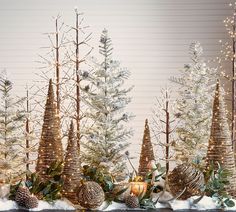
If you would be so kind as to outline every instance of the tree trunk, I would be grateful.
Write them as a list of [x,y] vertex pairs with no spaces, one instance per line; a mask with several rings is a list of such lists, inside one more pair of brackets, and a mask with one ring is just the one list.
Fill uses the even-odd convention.
[[78,150],[80,153],[80,83],[79,66],[79,22],[78,17],[79,19],[79,14],[76,12],[76,46],[76,80],[76,125],[77,129],[76,133],[77,141]]
[[169,107],[168,94],[166,91],[166,109],[165,107],[166,113],[166,175],[168,174],[169,168],[169,144],[170,130],[169,111]]
[[58,23],[58,19],[56,19],[56,44],[55,48],[56,52],[56,66],[55,64],[56,68],[56,95],[57,107],[57,111],[59,115],[60,107],[60,84],[58,83],[60,83],[59,79],[60,81],[60,77],[59,60],[59,40]]
[[[28,137],[29,133],[29,120],[28,116],[27,116],[25,129],[26,131],[26,151],[27,149],[26,154],[27,161],[26,166],[26,171],[29,171],[29,162],[28,164],[29,160],[29,151],[28,153],[29,145],[29,141]],[[26,106],[27,115],[29,114],[29,101],[28,88],[27,91],[27,100],[26,102],[27,106],[26,104],[27,108]]]

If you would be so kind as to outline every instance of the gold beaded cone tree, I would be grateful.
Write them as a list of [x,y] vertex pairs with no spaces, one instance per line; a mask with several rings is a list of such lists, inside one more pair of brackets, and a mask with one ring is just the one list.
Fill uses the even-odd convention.
[[219,84],[219,82],[217,82],[214,100],[213,107],[213,115],[212,119],[211,132],[208,147],[206,160],[207,170],[212,162],[216,170],[218,167],[218,162],[222,168],[227,170],[232,174],[228,179],[231,185],[227,185],[225,188],[228,193],[236,198],[236,172],[235,168],[234,155],[232,147],[231,136],[228,123],[227,122],[227,118],[224,101]]
[[150,136],[150,132],[147,118],[145,121],[145,127],[144,132],[142,145],[140,157],[139,163],[139,167],[138,172],[139,176],[141,176],[145,177],[147,173],[149,170],[147,165],[151,160],[155,160],[154,153],[153,154],[153,149]]
[[63,152],[61,139],[60,128],[60,120],[59,115],[57,111],[56,104],[54,101],[54,95],[52,81],[50,78],[46,104],[45,106],[44,119],[39,147],[38,152],[38,158],[36,168],[36,173],[37,171],[42,180],[47,180],[47,178],[46,169],[50,166],[52,162],[57,161],[62,161],[63,159]]
[[71,123],[68,138],[68,144],[65,157],[63,174],[62,175],[64,180],[63,191],[63,195],[74,204],[77,204],[78,202],[76,195],[76,189],[81,179],[81,171],[80,160],[78,150],[77,141],[74,132],[74,126],[72,120]]

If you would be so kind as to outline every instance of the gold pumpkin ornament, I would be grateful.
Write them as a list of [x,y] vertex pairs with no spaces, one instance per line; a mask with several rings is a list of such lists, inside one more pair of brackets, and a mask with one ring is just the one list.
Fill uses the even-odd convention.
[[134,181],[136,182],[130,182],[131,194],[133,194],[138,197],[142,195],[143,196],[144,196],[147,190],[147,183],[145,182],[138,182]]
[[103,190],[101,186],[97,183],[93,181],[89,181],[85,182],[81,182],[81,184],[77,189],[77,196],[79,205],[85,208],[91,209],[95,209],[102,205],[105,199],[105,195]]
[[187,163],[176,166],[173,170],[168,176],[168,183],[171,193],[175,196],[179,194],[186,188],[185,192],[178,198],[180,199],[187,199],[192,196],[196,195],[200,195],[201,191],[201,189],[204,185],[204,176],[202,172],[193,166]]

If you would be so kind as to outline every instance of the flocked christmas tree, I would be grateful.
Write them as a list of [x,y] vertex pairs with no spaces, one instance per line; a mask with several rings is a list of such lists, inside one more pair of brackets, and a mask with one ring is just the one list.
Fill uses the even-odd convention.
[[0,81],[0,93],[1,97],[0,110],[0,181],[14,181],[14,177],[19,177],[25,171],[24,164],[24,159],[25,155],[23,153],[24,148],[23,148],[23,136],[20,135],[24,128],[24,111],[20,109],[24,100],[23,98],[17,98],[12,96],[12,82],[5,77],[6,76],[1,76]]
[[86,114],[92,124],[94,123],[92,128],[87,131],[86,140],[88,141],[84,144],[85,152],[84,159],[88,164],[97,166],[102,164],[109,163],[109,166],[115,176],[121,175],[124,173],[125,163],[124,151],[128,145],[127,138],[129,138],[131,134],[131,130],[126,127],[125,123],[129,121],[131,117],[131,115],[124,111],[125,107],[131,100],[127,95],[132,88],[125,88],[124,85],[125,80],[130,76],[129,72],[125,68],[121,68],[119,62],[112,59],[112,52],[113,50],[111,40],[108,36],[107,30],[103,30],[100,40],[99,52],[102,58],[102,63],[93,60],[92,65],[94,68],[94,72],[87,77],[90,83],[85,89],[87,96],[84,100],[91,110]]
[[207,142],[209,138],[210,132],[210,128],[212,109],[212,104],[214,89],[214,85],[216,81],[216,70],[208,67],[201,57],[203,52],[203,50],[199,42],[190,44],[190,58],[192,63],[185,65],[185,68],[181,72],[181,76],[178,78],[173,78],[172,80],[180,85],[179,94],[179,99],[177,102],[177,111],[176,115],[179,120],[179,125],[176,130],[178,135],[178,139],[175,146],[176,154],[176,158],[181,161],[188,162],[192,162],[193,160],[200,159],[206,154],[207,148]]
[[231,135],[228,124],[227,119],[222,91],[220,88],[219,83],[217,83],[216,88],[214,101],[213,106],[213,112],[211,128],[211,133],[209,141],[206,161],[207,169],[209,169],[212,162],[216,171],[218,167],[218,162],[221,166],[221,168],[227,170],[232,175],[228,178],[229,182],[229,185],[226,185],[225,190],[231,195],[235,197],[236,195],[236,172],[234,158],[234,153],[232,148]]
[[60,127],[60,120],[59,115],[57,110],[57,106],[54,100],[54,95],[52,81],[50,78],[47,99],[45,107],[44,119],[39,147],[38,152],[38,157],[36,169],[40,176],[43,180],[47,179],[46,169],[52,164],[52,162],[58,161],[62,161],[63,159],[63,152],[61,140]]
[[80,182],[81,178],[81,171],[80,161],[76,136],[75,138],[74,127],[73,122],[71,122],[70,128],[68,136],[68,144],[64,163],[64,167],[62,175],[64,180],[63,189],[63,195],[68,199],[75,204],[77,203],[76,190],[77,187]]
[[139,164],[138,175],[141,176],[145,177],[149,170],[148,165],[148,164],[151,160],[155,160],[152,143],[151,142],[150,132],[147,118],[145,121],[145,127],[144,132],[142,145],[140,157]]

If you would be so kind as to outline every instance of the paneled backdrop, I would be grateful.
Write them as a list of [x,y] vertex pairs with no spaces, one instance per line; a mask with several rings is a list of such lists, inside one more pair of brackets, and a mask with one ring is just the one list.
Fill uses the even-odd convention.
[[[224,41],[228,38],[222,20],[232,12],[228,5],[230,1],[226,0],[110,0],[42,0],[38,1],[34,0],[0,0],[0,70],[6,69],[9,77],[14,83],[16,93],[24,96],[26,84],[32,84],[37,78],[35,73],[39,71],[35,61],[39,59],[37,55],[45,52],[40,47],[49,46],[49,41],[43,33],[54,31],[54,23],[52,17],[60,13],[63,20],[67,23],[74,24],[74,7],[77,6],[79,11],[84,12],[86,23],[88,23],[93,34],[92,44],[95,48],[94,53],[96,56],[98,44],[100,34],[103,28],[107,28],[113,41],[115,57],[121,61],[123,66],[127,67],[131,72],[131,77],[127,84],[136,85],[131,94],[133,100],[127,109],[133,112],[136,116],[131,125],[134,129],[134,135],[130,140],[131,144],[130,151],[132,155],[138,157],[142,138],[145,118],[151,119],[151,109],[153,106],[155,98],[160,95],[160,88],[168,85],[170,76],[178,75],[178,71],[182,68],[184,64],[189,62],[188,55],[188,46],[193,41],[200,41],[204,48],[205,58],[208,60],[213,59],[219,54],[220,48],[219,39]],[[156,151],[157,156],[160,151]]]

